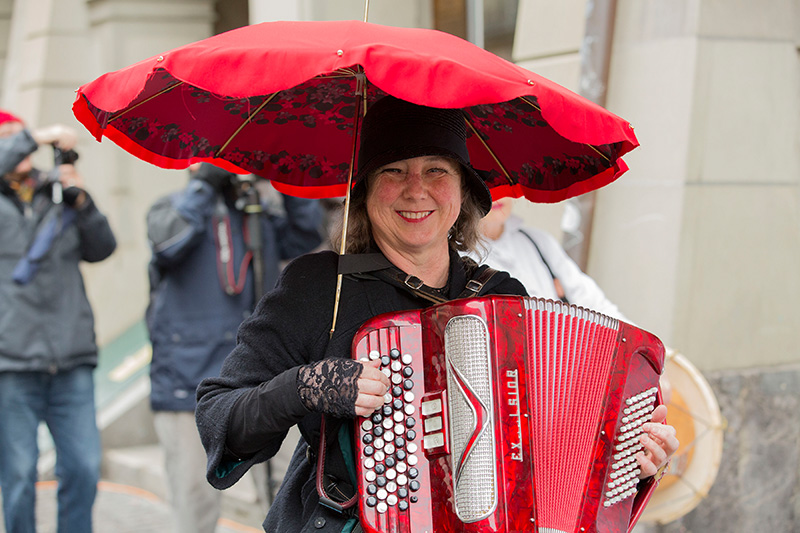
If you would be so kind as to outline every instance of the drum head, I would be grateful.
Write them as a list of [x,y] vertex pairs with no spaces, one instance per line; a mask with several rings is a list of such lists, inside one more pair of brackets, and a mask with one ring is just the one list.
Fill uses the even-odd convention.
[[673,521],[692,511],[708,493],[717,475],[722,454],[723,434],[722,416],[716,399],[708,383],[699,371],[681,354],[668,350],[664,374],[669,385],[663,391],[665,403],[668,407],[667,423],[675,427],[680,444],[656,490],[653,494],[640,519],[646,522],[665,524]]

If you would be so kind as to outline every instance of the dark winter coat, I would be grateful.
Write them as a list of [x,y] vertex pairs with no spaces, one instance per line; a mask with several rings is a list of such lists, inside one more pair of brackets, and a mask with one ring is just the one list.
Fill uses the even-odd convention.
[[[307,459],[305,451],[309,444],[315,449],[319,439],[320,415],[305,408],[298,395],[296,379],[299,366],[332,357],[350,358],[352,340],[357,330],[367,319],[382,313],[427,307],[431,304],[400,287],[376,280],[344,276],[336,329],[330,338],[336,279],[338,255],[329,251],[302,256],[287,266],[276,288],[261,301],[255,313],[240,327],[237,347],[225,361],[219,377],[204,380],[198,390],[197,424],[209,459],[207,476],[210,483],[218,488],[230,487],[253,464],[267,460],[277,452],[290,427],[297,424],[303,437],[298,445],[280,490],[264,524],[265,531],[327,531],[339,533],[349,518],[320,505],[315,486],[315,466]],[[238,420],[237,430],[251,439],[260,450],[253,457],[238,459],[225,449],[232,420]],[[504,273],[497,273],[487,284],[481,294],[526,294],[521,284]],[[449,298],[455,298],[464,288],[468,279],[457,253],[451,252]],[[326,472],[339,479],[347,479],[343,456],[335,444],[329,448]],[[241,420],[254,422],[240,427]],[[327,432],[336,435],[335,425]]]
[[[106,217],[100,212],[90,197],[76,211],[76,218],[57,238],[40,263],[38,272],[30,283],[22,285],[13,282],[12,274],[17,264],[26,253],[38,230],[55,217],[60,217],[63,209],[72,209],[52,202],[52,185],[42,182],[36,190],[30,205],[23,204],[4,178],[0,177],[0,372],[60,372],[81,365],[96,366],[97,358],[93,313],[88,300],[79,266],[81,261],[94,262],[103,260],[115,250],[116,242]],[[0,169],[9,173],[26,156],[36,150],[36,144],[27,132],[0,140]]]
[[[196,387],[204,377],[218,375],[223,359],[234,349],[237,328],[255,307],[252,261],[246,271],[246,282],[239,294],[227,294],[221,283],[217,265],[216,225],[211,221],[217,201],[224,197],[203,181],[191,180],[185,189],[156,201],[147,215],[148,234],[153,252],[151,264],[151,302],[146,314],[154,356],[150,367],[151,387],[151,405],[153,410],[194,411]],[[285,214],[274,214],[265,209],[260,219],[260,227],[264,270],[262,278],[264,290],[272,289],[278,276],[280,262],[313,250],[322,241],[319,231],[322,215],[318,202],[286,196],[283,200]],[[238,282],[243,277],[240,268],[246,249],[243,233],[243,215],[230,200],[225,203],[230,218],[233,278]]]

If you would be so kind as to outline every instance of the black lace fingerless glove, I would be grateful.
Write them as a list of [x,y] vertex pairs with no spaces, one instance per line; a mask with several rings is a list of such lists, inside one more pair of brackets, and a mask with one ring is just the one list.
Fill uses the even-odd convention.
[[358,393],[357,381],[363,370],[363,365],[356,361],[349,359],[334,358],[320,361],[316,363],[300,367],[297,376],[298,393],[302,402],[309,410],[319,412],[340,418],[355,418],[355,404]]

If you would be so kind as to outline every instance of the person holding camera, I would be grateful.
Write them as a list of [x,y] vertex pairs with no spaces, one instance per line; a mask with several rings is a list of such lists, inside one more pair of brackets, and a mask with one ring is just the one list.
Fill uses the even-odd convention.
[[147,320],[153,352],[151,367],[151,403],[156,431],[164,452],[176,532],[195,533],[213,532],[220,513],[220,493],[209,485],[205,478],[206,458],[194,419],[196,387],[204,377],[217,376],[223,361],[234,347],[239,324],[252,313],[262,293],[272,288],[278,278],[281,262],[310,251],[321,244],[322,211],[318,202],[282,195],[283,211],[275,214],[260,196],[252,176],[239,176],[206,163],[190,167],[191,178],[185,189],[156,201],[147,214],[147,231],[153,254],[150,266],[151,298],[147,313]]
[[[95,262],[108,258],[117,245],[108,222],[86,190],[74,166],[76,132],[59,124],[30,130],[14,115],[0,109],[0,489],[2,493],[5,530],[9,533],[34,533],[38,451],[37,438],[39,422],[45,421],[55,443],[58,487],[58,531],[92,532],[92,511],[100,469],[101,447],[95,416],[93,371],[98,358],[93,315],[79,267],[80,261]],[[29,156],[44,144],[53,146],[57,161],[51,173],[39,172],[32,164]]]

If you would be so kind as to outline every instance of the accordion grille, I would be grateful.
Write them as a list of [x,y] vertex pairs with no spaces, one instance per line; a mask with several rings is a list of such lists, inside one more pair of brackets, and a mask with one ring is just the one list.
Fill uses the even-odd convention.
[[592,454],[603,412],[610,372],[612,367],[619,322],[599,313],[556,302],[528,299],[529,382],[532,414],[531,421],[533,462],[535,466],[534,489],[540,531],[575,531],[589,472],[588,466],[593,464]]
[[494,511],[498,497],[494,434],[492,430],[493,401],[488,329],[484,321],[476,316],[466,315],[452,318],[445,327],[444,338],[445,355],[448,362],[447,372],[452,448],[451,452],[454,499],[456,513],[462,522],[469,523],[483,519]]

